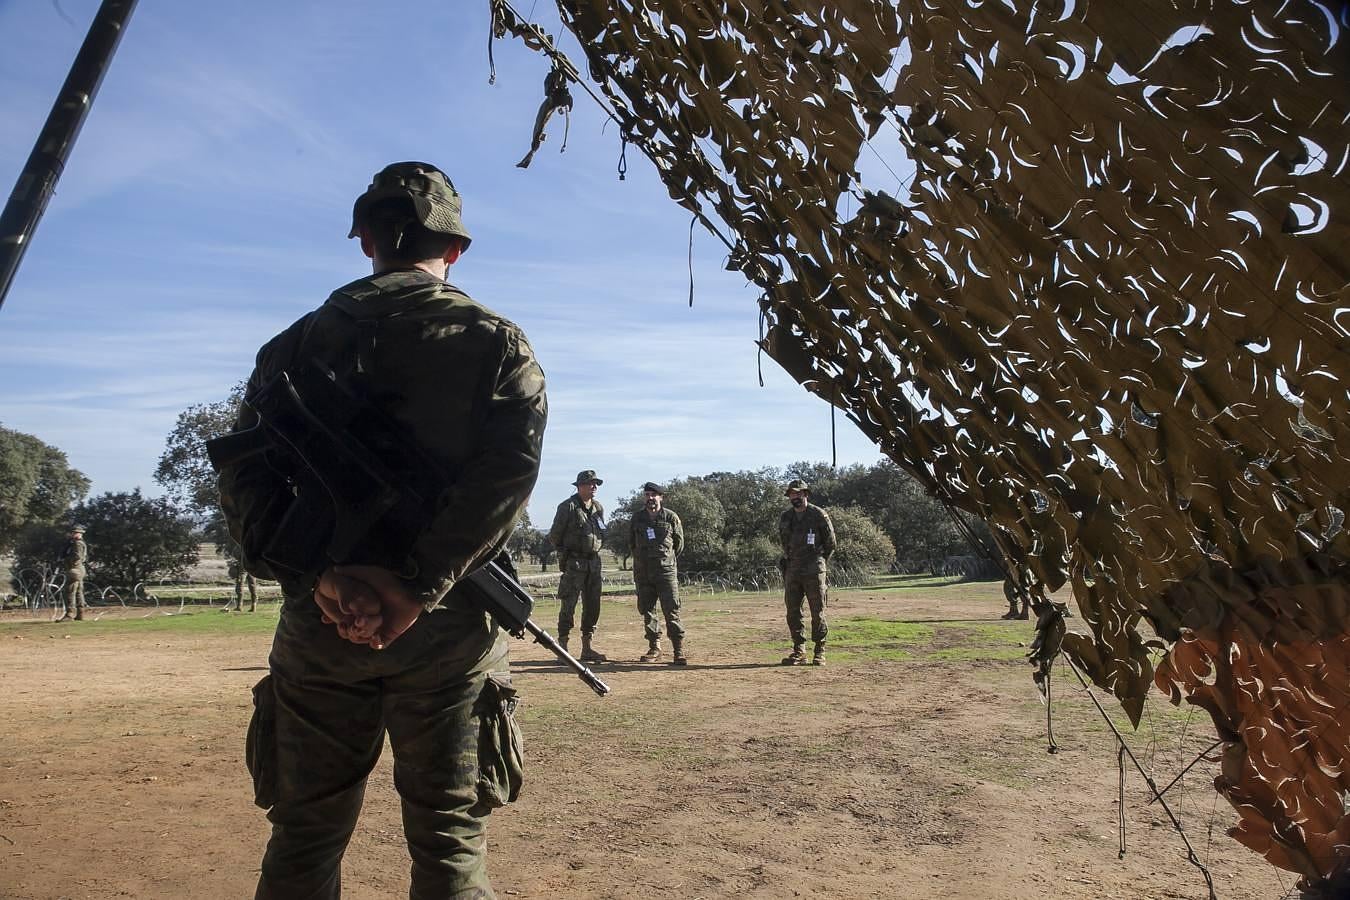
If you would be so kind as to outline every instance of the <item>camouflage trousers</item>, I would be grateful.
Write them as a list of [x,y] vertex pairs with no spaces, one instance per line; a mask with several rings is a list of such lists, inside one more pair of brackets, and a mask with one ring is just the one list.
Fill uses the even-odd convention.
[[341,862],[362,805],[366,781],[382,751],[387,731],[394,757],[394,783],[401,800],[405,836],[412,861],[410,897],[416,900],[481,900],[494,897],[486,869],[485,818],[490,809],[513,799],[520,782],[520,741],[513,717],[505,639],[482,613],[450,608],[425,614],[389,649],[376,651],[341,640],[332,626],[323,624],[313,602],[287,598],[270,656],[271,675],[255,688],[255,716],[249,728],[248,759],[258,805],[268,808],[272,827],[255,896],[260,900],[338,899],[341,891]]
[[74,573],[68,572],[66,582],[63,591],[63,597],[66,613],[71,614],[77,613],[86,606],[84,587],[84,572]]
[[243,592],[246,586],[251,602],[251,608],[256,609],[257,599],[257,585],[255,577],[251,574],[242,574],[235,577],[233,608],[242,609]]
[[788,628],[794,645],[805,644],[803,602],[808,603],[811,617],[811,639],[815,642],[824,642],[829,629],[824,614],[828,595],[826,570],[822,567],[796,570],[790,568],[784,575],[786,614]]
[[558,631],[560,636],[568,634],[573,628],[575,611],[579,598],[582,606],[581,629],[582,635],[590,635],[595,632],[600,616],[601,588],[601,562],[598,556],[590,558],[569,556],[564,564],[558,590],[559,606]]
[[681,640],[685,634],[680,618],[680,605],[676,569],[674,565],[664,566],[657,564],[640,564],[635,560],[633,570],[638,612],[643,617],[645,637],[650,641],[659,639],[662,622],[656,611],[659,602],[661,614],[664,619],[666,633],[672,641]]

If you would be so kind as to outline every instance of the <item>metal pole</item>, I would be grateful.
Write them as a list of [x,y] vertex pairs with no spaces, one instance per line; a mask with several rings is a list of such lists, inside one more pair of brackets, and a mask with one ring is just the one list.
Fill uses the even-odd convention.
[[0,303],[2,307],[19,265],[64,167],[137,0],[104,0],[99,9],[0,218]]

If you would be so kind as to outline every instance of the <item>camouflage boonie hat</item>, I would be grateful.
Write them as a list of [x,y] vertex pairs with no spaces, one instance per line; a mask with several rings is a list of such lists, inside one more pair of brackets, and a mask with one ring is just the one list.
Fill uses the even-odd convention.
[[664,489],[660,486],[653,482],[649,481],[644,484],[641,489],[644,492],[652,492],[657,494],[664,495]]
[[462,237],[465,250],[472,240],[462,220],[462,200],[448,176],[436,167],[423,162],[401,162],[387,166],[375,175],[366,191],[356,200],[353,210],[353,220],[349,238],[357,236],[359,225],[370,209],[381,200],[396,198],[410,199],[416,220],[431,232]]
[[578,473],[576,480],[573,483],[574,486],[579,486],[585,483],[593,482],[597,485],[603,485],[603,480],[597,477],[595,470],[583,470]]
[[86,532],[87,528],[82,524],[73,524],[68,531],[71,533],[82,533]]
[[803,479],[792,479],[784,490],[785,497],[790,492],[794,490],[810,493],[810,487]]

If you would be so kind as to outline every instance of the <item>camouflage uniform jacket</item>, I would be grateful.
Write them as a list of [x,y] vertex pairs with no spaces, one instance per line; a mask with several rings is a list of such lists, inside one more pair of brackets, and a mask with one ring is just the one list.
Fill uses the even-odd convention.
[[558,548],[561,556],[566,557],[572,555],[592,556],[600,551],[605,533],[604,510],[599,501],[592,499],[589,511],[578,496],[574,494],[558,506],[548,537],[551,544]]
[[834,551],[836,542],[833,526],[828,514],[821,508],[808,503],[800,513],[790,507],[781,514],[779,522],[779,538],[789,569],[808,569],[822,566]]
[[682,551],[684,544],[684,536],[681,520],[673,511],[663,507],[653,514],[644,508],[635,513],[630,520],[631,544],[635,565],[650,565],[662,567],[674,567],[676,558]]
[[73,539],[68,542],[64,550],[62,561],[67,572],[77,574],[82,577],[85,573],[85,565],[88,555],[87,545],[80,539]]
[[[260,349],[235,429],[253,427],[257,418],[246,402],[267,381],[303,359],[316,358],[390,417],[414,443],[439,463],[447,485],[438,500],[435,518],[409,546],[383,546],[376,532],[344,562],[377,565],[399,572],[422,602],[432,609],[459,578],[496,554],[504,544],[536,481],[547,409],[543,374],[519,328],[434,276],[419,270],[394,270],[363,278],[335,291],[321,307],[298,320]],[[262,458],[253,457],[220,472],[221,506],[248,570],[260,578],[277,578],[256,552],[266,542],[250,532],[250,525],[264,516],[266,504],[291,491],[287,481]],[[288,596],[305,596],[313,588],[279,579]]]

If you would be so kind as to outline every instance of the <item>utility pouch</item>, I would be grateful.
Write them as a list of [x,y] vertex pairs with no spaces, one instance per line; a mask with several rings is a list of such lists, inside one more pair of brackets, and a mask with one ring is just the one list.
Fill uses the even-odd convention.
[[245,761],[253,783],[255,804],[266,811],[276,803],[276,731],[275,724],[276,700],[271,674],[265,676],[253,687],[254,709],[246,734]]
[[490,673],[474,709],[479,720],[478,753],[477,812],[480,814],[516,801],[523,781],[523,742],[521,732],[513,714],[520,700],[508,677]]

